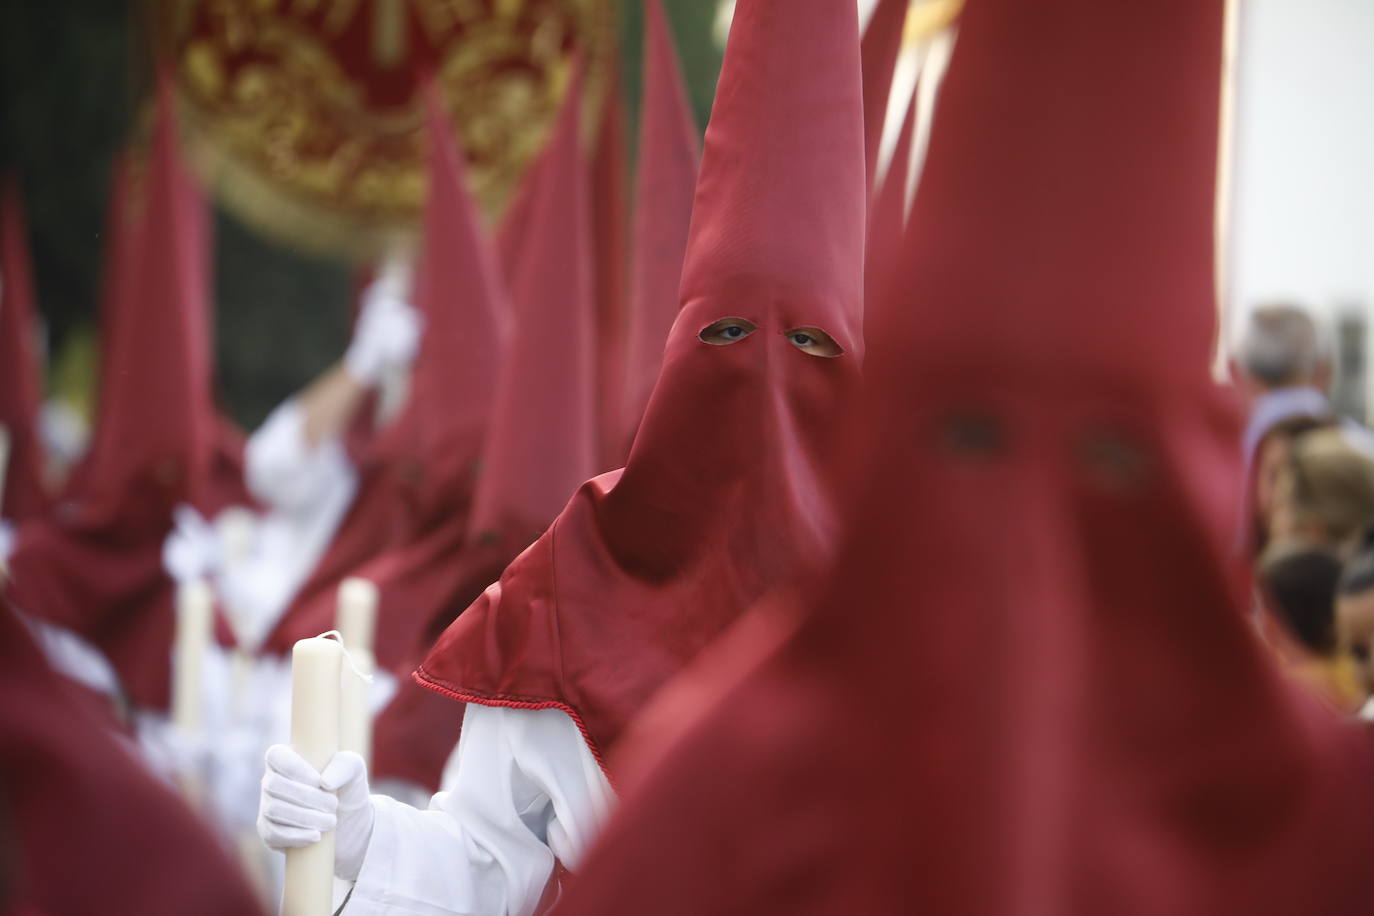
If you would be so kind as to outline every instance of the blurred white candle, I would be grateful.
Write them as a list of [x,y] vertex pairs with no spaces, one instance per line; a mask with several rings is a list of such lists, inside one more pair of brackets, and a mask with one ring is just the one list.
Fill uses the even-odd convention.
[[199,578],[180,583],[177,595],[172,711],[174,724],[185,734],[198,734],[204,727],[203,693],[204,661],[213,630],[213,598],[208,584]]
[[[292,659],[291,747],[314,767],[321,771],[339,749],[340,725],[340,685],[342,646],[333,639],[313,638],[295,643]],[[323,835],[320,842],[308,847],[287,850],[282,916],[331,916],[334,878],[335,839],[332,831]]]
[[378,601],[378,590],[374,583],[362,578],[350,578],[342,582],[339,590],[336,623],[353,664],[342,671],[342,703],[340,749],[358,752],[370,765],[371,731],[370,684],[357,674],[370,676],[375,668],[374,646]]

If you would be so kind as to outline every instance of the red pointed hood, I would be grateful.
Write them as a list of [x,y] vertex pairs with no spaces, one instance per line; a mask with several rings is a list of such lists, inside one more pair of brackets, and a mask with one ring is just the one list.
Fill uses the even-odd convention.
[[376,636],[376,656],[384,667],[414,666],[420,639],[432,621],[461,600],[464,607],[477,594],[454,595],[467,565],[464,548],[483,444],[509,334],[509,301],[495,257],[466,184],[465,166],[437,93],[431,86],[426,93],[431,147],[430,182],[425,215],[423,246],[416,268],[413,300],[425,319],[425,331],[412,373],[409,398],[403,413],[384,434],[380,449],[387,454],[398,491],[414,508],[415,523],[405,536],[352,572],[378,585],[382,612]]
[[413,300],[426,325],[412,373],[408,403],[395,425],[399,449],[410,459],[411,467],[426,478],[417,488],[418,504],[450,516],[455,502],[466,504],[471,495],[509,333],[508,296],[474,202],[467,189],[466,167],[436,89],[431,84],[424,93],[430,143],[429,187],[424,215],[422,248],[415,269]]
[[[918,909],[966,914],[1357,913],[1367,911],[1374,881],[1365,865],[1374,849],[1371,737],[1283,683],[1250,627],[1228,547],[1240,479],[1235,416],[1207,379],[1214,316],[1211,265],[1223,2],[1102,3],[1097,0],[969,0],[912,218],[907,273],[873,313],[863,444],[847,549],[810,619],[780,653],[743,680],[621,811],[595,862],[579,871],[583,901],[564,900],[567,914],[728,912],[717,901],[758,901],[751,914],[906,913]],[[672,823],[655,844],[646,825]]]
[[862,356],[862,290],[856,265],[862,264],[865,215],[863,196],[852,191],[865,186],[862,157],[855,166],[853,148],[863,142],[860,93],[847,72],[858,65],[858,51],[847,47],[852,28],[838,22],[828,3],[756,3],[738,5],[728,46],[732,65],[722,68],[699,177],[681,291],[685,318],[716,320],[718,307],[727,302],[737,309],[754,298],[753,312],[786,324],[803,320],[827,331],[848,354]]
[[863,107],[865,131],[866,167],[869,188],[873,191],[881,143],[888,110],[889,98],[902,43],[903,33],[910,0],[879,0],[863,35],[862,46],[863,88]]
[[[661,374],[625,470],[587,482],[547,532],[447,631],[416,676],[437,690],[472,702],[563,707],[582,725],[594,752],[606,751],[650,695],[777,581],[817,562],[832,545],[829,487],[836,427],[859,373],[865,187],[857,9],[849,0],[744,0],[738,8],[705,146],[680,296],[683,306],[669,336]],[[808,339],[788,336],[803,329],[831,337],[844,354],[826,359]],[[721,319],[734,319],[735,334],[722,331]]]
[[44,476],[44,454],[38,423],[43,390],[36,350],[35,296],[23,208],[17,179],[11,175],[3,180],[0,196],[0,422],[9,436],[9,456],[0,493],[0,518],[17,523],[46,512],[50,499]]
[[596,464],[595,351],[586,167],[579,144],[580,79],[574,81],[541,162],[521,256],[523,264],[510,281],[515,324],[508,354],[500,372],[470,530],[479,538],[519,531],[517,535],[531,540],[549,523],[579,483],[594,473]]
[[204,498],[215,432],[210,383],[211,366],[206,242],[208,238],[204,212],[193,212],[191,178],[179,156],[171,88],[164,79],[159,84],[157,110],[141,224],[128,272],[117,275],[117,307],[102,317],[102,386],[94,439],[78,496],[85,510],[118,514],[117,505],[133,499],[138,511],[150,513],[149,524],[161,524],[163,513],[179,502],[197,503]]
[[475,598],[523,548],[542,533],[569,496],[596,467],[596,375],[587,174],[579,143],[580,78],[575,79],[547,147],[526,177],[498,236],[498,257],[509,280],[514,319],[510,342],[498,377],[471,515],[464,534],[450,526],[425,534],[409,551],[380,556],[371,572],[395,585],[382,599],[424,611],[411,634],[423,642],[388,641],[377,646],[398,662],[429,646],[434,635]]
[[628,355],[622,421],[627,442],[633,436],[661,368],[665,343],[679,309],[679,291],[700,156],[700,144],[671,31],[658,0],[648,0],[645,9],[643,103],[640,126],[639,159],[635,199],[634,238]]
[[187,502],[206,509],[217,430],[211,395],[206,265],[208,228],[190,203],[198,198],[179,156],[170,85],[160,81],[156,121],[141,209],[121,184],[129,172],[117,167],[112,198],[111,258],[104,301],[100,404],[93,447],[71,478],[58,514],[20,527],[11,563],[12,581],[8,594],[22,611],[66,625],[96,644],[110,658],[132,700],[140,706],[163,708],[168,700],[172,607],[171,583],[162,566],[162,548],[176,504]]

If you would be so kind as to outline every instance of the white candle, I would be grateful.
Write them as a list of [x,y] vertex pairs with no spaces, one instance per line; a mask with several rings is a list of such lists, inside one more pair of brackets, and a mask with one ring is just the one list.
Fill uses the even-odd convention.
[[203,695],[202,683],[206,650],[212,637],[213,621],[213,598],[208,584],[199,578],[181,583],[178,587],[177,596],[172,708],[174,725],[186,734],[198,734],[204,727]]
[[366,579],[353,577],[344,580],[339,587],[336,617],[336,625],[351,655],[360,651],[372,652],[374,647],[378,601],[378,590],[375,584]]
[[378,599],[378,590],[374,583],[360,578],[348,578],[339,588],[336,626],[342,636],[353,664],[342,672],[342,710],[340,748],[358,753],[370,764],[371,732],[370,684],[357,675],[371,675],[375,668],[374,645]]
[[[291,746],[314,768],[321,771],[339,749],[340,709],[340,686],[342,647],[333,639],[313,638],[295,643],[292,660]],[[283,916],[331,916],[334,879],[335,839],[332,831],[325,834],[319,842],[311,846],[287,850],[282,909]]]

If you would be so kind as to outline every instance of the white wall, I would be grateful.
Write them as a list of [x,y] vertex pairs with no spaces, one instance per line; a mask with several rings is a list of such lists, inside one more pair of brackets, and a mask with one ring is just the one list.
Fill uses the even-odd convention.
[[1374,0],[1240,0],[1239,58],[1237,63],[1235,149],[1229,253],[1229,297],[1235,328],[1247,310],[1263,300],[1293,297],[1321,312],[1374,302]]

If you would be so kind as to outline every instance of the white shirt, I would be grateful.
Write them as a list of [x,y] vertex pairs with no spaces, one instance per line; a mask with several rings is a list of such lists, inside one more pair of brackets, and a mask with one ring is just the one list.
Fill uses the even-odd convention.
[[526,916],[537,906],[557,862],[574,869],[608,815],[615,795],[574,721],[561,710],[521,710],[470,705],[466,706],[460,743],[445,772],[442,791],[421,811],[384,796],[373,796],[375,823],[362,868],[344,913],[351,916]]

